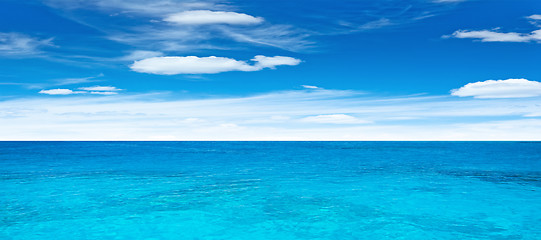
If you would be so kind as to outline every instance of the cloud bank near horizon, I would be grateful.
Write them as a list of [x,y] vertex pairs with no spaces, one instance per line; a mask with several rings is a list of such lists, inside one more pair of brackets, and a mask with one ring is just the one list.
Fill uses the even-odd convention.
[[220,98],[173,100],[166,93],[113,95],[93,98],[85,94],[76,94],[59,97],[20,99],[0,101],[0,140],[541,140],[541,109],[538,105],[540,97],[500,99],[457,98],[453,96],[409,96],[383,97],[350,90],[335,90],[307,88],[300,90],[282,91],[243,97],[224,97]]

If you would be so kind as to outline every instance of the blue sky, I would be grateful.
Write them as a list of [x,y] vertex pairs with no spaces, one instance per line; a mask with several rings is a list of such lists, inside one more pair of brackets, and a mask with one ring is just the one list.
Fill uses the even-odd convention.
[[3,0],[0,6],[0,140],[487,140],[541,140],[541,73],[539,65],[541,53],[541,2],[534,0],[347,0],[339,1],[317,0],[278,1],[116,0],[32,0],[26,1]]

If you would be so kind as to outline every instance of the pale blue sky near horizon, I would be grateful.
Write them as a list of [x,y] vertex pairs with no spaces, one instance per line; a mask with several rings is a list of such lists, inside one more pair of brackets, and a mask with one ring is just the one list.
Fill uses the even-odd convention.
[[120,1],[92,0],[39,0],[23,1],[5,0],[0,3],[0,129],[0,140],[541,140],[541,72],[539,66],[541,51],[541,2],[534,0],[418,0],[268,1],[128,0]]

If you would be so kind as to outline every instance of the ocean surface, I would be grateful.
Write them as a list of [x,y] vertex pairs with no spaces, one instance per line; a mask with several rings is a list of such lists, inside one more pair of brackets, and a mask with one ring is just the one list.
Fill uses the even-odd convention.
[[424,239],[541,239],[541,142],[0,142],[0,239],[244,239]]

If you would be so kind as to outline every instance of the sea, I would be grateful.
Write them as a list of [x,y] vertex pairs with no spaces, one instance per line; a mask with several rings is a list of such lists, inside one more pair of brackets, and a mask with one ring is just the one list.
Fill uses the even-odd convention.
[[541,240],[541,142],[0,142],[0,239],[71,239],[275,239],[279,240],[296,239],[505,239]]

